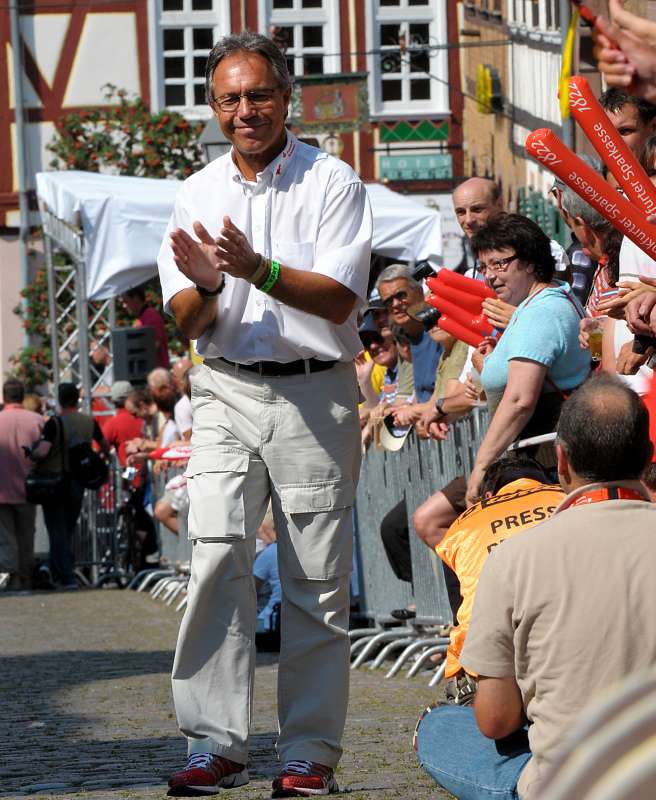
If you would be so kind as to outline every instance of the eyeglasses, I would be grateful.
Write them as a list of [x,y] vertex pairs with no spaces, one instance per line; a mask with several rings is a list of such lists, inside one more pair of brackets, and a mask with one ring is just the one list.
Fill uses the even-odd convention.
[[364,332],[359,335],[363,346],[367,350],[372,350],[384,347],[384,340],[381,335],[373,332]]
[[228,112],[233,112],[237,110],[240,104],[242,98],[245,98],[250,106],[254,108],[260,108],[265,107],[271,103],[276,89],[266,89],[254,90],[239,94],[229,94],[216,98],[216,97],[211,98],[221,111]]
[[404,290],[400,290],[394,294],[382,300],[383,305],[386,309],[390,309],[396,299],[400,302],[407,300],[409,294]]
[[503,258],[490,261],[486,264],[479,261],[479,269],[481,273],[491,272],[495,273],[504,272],[508,269],[510,264],[517,259],[517,255],[516,254]]

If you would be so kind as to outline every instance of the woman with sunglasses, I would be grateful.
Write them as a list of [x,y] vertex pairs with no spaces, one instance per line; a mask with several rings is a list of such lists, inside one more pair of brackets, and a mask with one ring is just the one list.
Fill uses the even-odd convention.
[[581,349],[578,341],[579,323],[584,313],[569,285],[553,278],[555,266],[549,239],[533,221],[516,214],[499,214],[471,238],[472,247],[486,281],[502,301],[517,307],[507,328],[495,346],[491,341],[481,348],[485,356],[481,379],[487,397],[491,420],[488,431],[479,449],[467,490],[468,505],[479,499],[481,481],[487,467],[501,455],[514,440],[554,431],[561,403],[570,392],[584,381],[590,370],[589,353]]

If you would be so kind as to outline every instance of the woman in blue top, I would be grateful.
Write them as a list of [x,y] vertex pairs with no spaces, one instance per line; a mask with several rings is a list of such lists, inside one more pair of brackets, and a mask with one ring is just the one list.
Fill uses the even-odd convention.
[[514,440],[554,430],[560,407],[567,394],[583,382],[590,371],[589,353],[579,346],[579,323],[584,313],[569,284],[553,279],[555,266],[549,239],[533,221],[516,214],[499,214],[471,238],[472,247],[488,285],[495,290],[500,299],[517,307],[505,332],[485,360],[481,375],[481,380],[487,396],[491,420],[488,431],[479,449],[467,489],[467,502],[472,503],[478,499],[482,477],[489,465],[499,457]]

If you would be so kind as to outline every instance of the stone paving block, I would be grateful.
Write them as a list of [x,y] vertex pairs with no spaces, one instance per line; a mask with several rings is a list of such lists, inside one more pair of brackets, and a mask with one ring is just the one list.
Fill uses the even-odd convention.
[[[36,800],[154,800],[166,797],[166,777],[184,764],[186,747],[178,732],[171,699],[170,674],[180,615],[146,594],[108,589],[65,594],[0,595],[0,639],[2,643],[0,701],[0,760],[2,776],[0,796]],[[402,675],[390,681],[365,669],[351,673],[351,700],[342,761],[337,771],[339,784],[352,800],[390,800],[397,798],[443,800],[450,795],[439,791],[417,766],[410,742],[419,711],[438,697],[427,686],[429,675],[408,681]],[[269,796],[271,779],[276,775],[276,654],[261,654],[257,662],[249,785],[222,796],[243,800],[258,800]]]

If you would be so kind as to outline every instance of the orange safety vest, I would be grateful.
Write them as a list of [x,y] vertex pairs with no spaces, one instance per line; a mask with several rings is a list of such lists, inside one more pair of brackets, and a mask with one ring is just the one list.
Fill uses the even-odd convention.
[[532,479],[518,479],[501,488],[495,496],[474,505],[456,519],[435,549],[437,554],[459,577],[462,602],[457,614],[457,624],[451,631],[447,656],[445,676],[450,678],[462,669],[459,660],[471,617],[476,589],[481,571],[490,551],[505,539],[532,527],[551,516],[566,494],[557,486],[549,486]]

